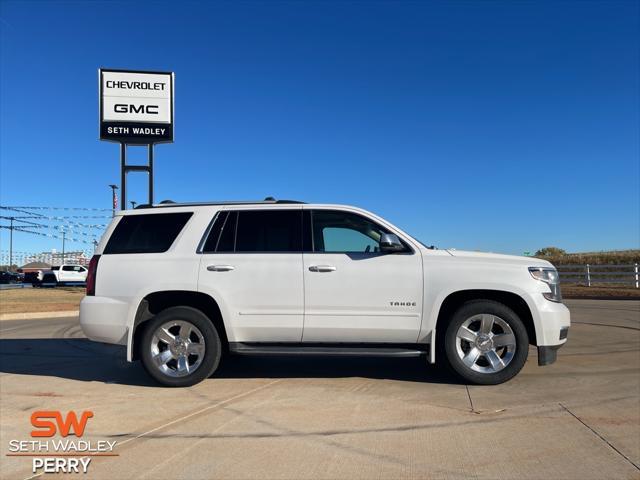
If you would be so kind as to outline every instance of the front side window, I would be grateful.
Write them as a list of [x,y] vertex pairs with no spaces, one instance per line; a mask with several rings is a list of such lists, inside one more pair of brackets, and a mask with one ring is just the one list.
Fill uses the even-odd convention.
[[383,233],[392,233],[388,230],[360,215],[349,212],[322,210],[314,210],[312,214],[312,224],[314,252],[337,253],[380,253],[380,240]]

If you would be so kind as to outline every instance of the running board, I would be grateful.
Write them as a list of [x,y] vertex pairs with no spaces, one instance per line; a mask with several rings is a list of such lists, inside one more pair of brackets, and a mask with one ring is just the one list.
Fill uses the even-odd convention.
[[245,355],[269,355],[344,356],[389,357],[416,357],[428,354],[428,345],[398,346],[392,346],[385,344],[382,346],[362,344],[352,345],[345,344],[331,345],[291,343],[292,344],[281,343],[277,344],[230,342],[229,347],[230,352],[234,354]]

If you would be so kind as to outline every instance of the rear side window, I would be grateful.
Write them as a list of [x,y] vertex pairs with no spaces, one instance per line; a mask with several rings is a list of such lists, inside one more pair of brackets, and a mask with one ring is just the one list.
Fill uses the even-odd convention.
[[226,252],[234,252],[237,212],[229,212],[223,211],[218,214],[215,219],[205,243],[202,249],[203,253]]
[[257,210],[253,211],[237,211],[229,212],[226,216],[218,215],[202,250],[206,253],[216,252],[220,253],[225,252],[250,253],[265,252],[281,253],[292,252],[301,252],[302,246],[302,210]]
[[302,210],[287,211],[283,210],[259,210],[255,211],[243,211],[239,212],[236,237],[236,252],[301,252],[302,246]]
[[104,250],[104,254],[151,253],[158,253],[167,251],[192,215],[191,211],[178,213],[129,215],[121,219],[110,238]]
[[234,252],[235,246],[235,240],[238,211],[234,212],[229,212],[228,217],[225,222],[224,227],[219,238],[216,249],[217,252]]
[[210,229],[208,236],[203,246],[202,251],[205,253],[215,252],[218,244],[221,232],[225,225],[229,212],[222,211],[217,214]]

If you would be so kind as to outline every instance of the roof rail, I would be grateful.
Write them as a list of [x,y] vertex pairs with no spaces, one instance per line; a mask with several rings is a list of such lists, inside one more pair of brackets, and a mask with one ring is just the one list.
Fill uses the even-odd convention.
[[192,202],[175,202],[171,200],[164,200],[157,204],[140,204],[135,207],[135,209],[141,209],[180,206],[196,206],[219,205],[239,205],[272,204],[303,204],[307,202],[292,200],[277,200],[273,197],[267,197],[263,200],[254,201],[250,200],[238,201],[214,201]]

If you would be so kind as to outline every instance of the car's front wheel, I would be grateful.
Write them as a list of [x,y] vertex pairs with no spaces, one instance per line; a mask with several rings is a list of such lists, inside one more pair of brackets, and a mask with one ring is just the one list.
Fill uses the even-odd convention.
[[528,337],[526,328],[519,316],[506,305],[490,300],[474,300],[465,303],[454,313],[446,329],[444,337],[444,353],[451,368],[466,382],[486,385],[503,383],[515,376],[525,364],[528,354]]
[[209,377],[216,369],[220,361],[222,349],[219,335],[210,319],[199,310],[189,307],[171,307],[161,312],[146,324],[141,341],[141,357],[144,367],[151,376],[160,383],[166,386],[177,387],[184,387],[193,385]]

